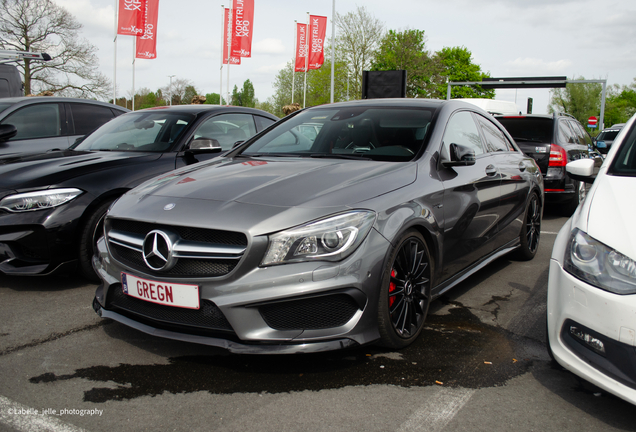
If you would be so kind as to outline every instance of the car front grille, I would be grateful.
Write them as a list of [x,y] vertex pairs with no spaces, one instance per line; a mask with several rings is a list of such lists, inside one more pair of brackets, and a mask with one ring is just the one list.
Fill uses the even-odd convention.
[[140,317],[163,323],[178,325],[183,325],[207,330],[220,331],[234,331],[220,309],[212,302],[208,300],[201,300],[199,309],[188,309],[157,304],[138,299],[125,294],[122,290],[120,285],[115,285],[109,290],[106,303],[106,309],[115,311],[134,318]]
[[315,297],[268,304],[259,306],[259,311],[266,324],[276,330],[317,330],[342,326],[350,321],[359,308],[355,300],[347,294],[334,294],[325,296]]
[[[114,259],[131,268],[147,274],[159,276],[194,277],[219,277],[230,273],[240,261],[247,245],[247,237],[241,233],[192,227],[159,225],[142,222],[115,219],[111,219],[106,222],[106,236],[110,250]],[[160,230],[176,234],[179,239],[175,244],[181,244],[175,265],[167,269],[158,271],[150,268],[143,259],[143,242],[146,235],[153,230]]]

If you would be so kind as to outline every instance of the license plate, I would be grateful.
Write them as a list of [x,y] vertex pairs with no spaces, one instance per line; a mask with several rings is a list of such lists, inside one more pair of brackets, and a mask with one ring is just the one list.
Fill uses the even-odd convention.
[[146,301],[159,304],[183,308],[195,309],[199,309],[199,285],[180,284],[150,280],[141,278],[121,272],[122,284],[122,289],[125,294]]

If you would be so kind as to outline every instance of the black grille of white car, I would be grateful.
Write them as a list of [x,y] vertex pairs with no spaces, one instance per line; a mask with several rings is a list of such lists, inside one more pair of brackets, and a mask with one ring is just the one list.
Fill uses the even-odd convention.
[[[227,274],[234,269],[244,254],[247,244],[247,237],[242,233],[191,227],[154,224],[127,220],[111,219],[106,222],[106,233],[109,249],[114,259],[131,268],[145,273],[160,276],[199,277],[219,277]],[[144,257],[143,244],[149,232],[158,231],[169,233],[176,239],[171,252],[174,257],[175,264],[163,270],[157,270],[149,267]]]

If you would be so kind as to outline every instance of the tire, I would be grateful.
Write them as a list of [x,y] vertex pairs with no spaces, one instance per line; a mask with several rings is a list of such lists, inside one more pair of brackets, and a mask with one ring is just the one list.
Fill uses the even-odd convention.
[[96,246],[97,240],[103,235],[103,221],[107,211],[114,200],[107,200],[99,205],[88,217],[82,226],[80,233],[78,258],[80,270],[83,276],[87,279],[93,282],[99,282],[100,278],[95,272],[92,265],[92,258],[96,250]]
[[515,257],[520,260],[525,261],[533,259],[537,252],[539,246],[540,238],[542,214],[541,202],[537,194],[533,192],[527,205],[524,217],[524,222],[520,234],[520,245],[515,252]]
[[404,348],[412,343],[421,333],[431,300],[431,292],[433,268],[433,263],[426,242],[420,233],[414,230],[409,230],[399,238],[395,246],[391,251],[385,265],[378,303],[378,323],[380,335],[379,345],[387,348],[396,349]]
[[569,202],[564,205],[563,212],[564,216],[571,216],[575,211],[580,203],[585,199],[587,191],[585,183],[580,181],[574,181],[575,190],[575,194]]

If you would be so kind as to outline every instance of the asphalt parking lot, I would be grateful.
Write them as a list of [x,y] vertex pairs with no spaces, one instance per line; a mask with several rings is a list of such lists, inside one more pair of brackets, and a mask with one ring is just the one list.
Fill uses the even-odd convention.
[[532,262],[519,262],[503,257],[433,303],[424,332],[414,345],[395,353],[372,347],[317,355],[265,356],[230,355],[218,349],[151,337],[114,322],[102,321],[90,307],[96,286],[84,282],[79,276],[28,278],[0,276],[0,431],[118,431],[174,430],[203,431],[473,431],[477,430],[500,431],[593,431],[636,430],[633,406],[604,392],[550,362],[545,347],[545,302],[549,259],[555,235],[567,218],[545,211],[540,250]]

